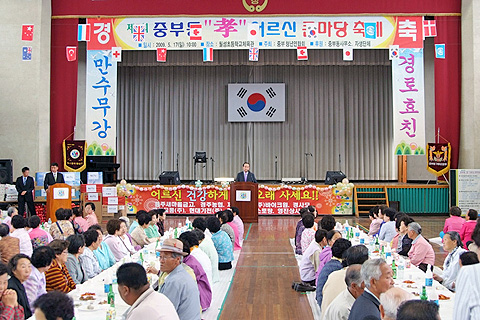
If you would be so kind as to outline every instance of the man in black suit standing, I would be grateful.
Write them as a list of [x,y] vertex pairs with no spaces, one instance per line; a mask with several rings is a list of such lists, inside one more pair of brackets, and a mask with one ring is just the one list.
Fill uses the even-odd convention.
[[257,181],[254,174],[253,173],[249,171],[250,167],[250,165],[248,162],[244,162],[243,167],[243,171],[239,172],[237,175],[236,181],[239,182],[252,182],[257,183]]
[[18,193],[18,206],[19,204],[18,211],[19,215],[23,216],[25,209],[25,204],[27,204],[30,215],[36,215],[33,199],[34,182],[33,178],[29,176],[29,167],[22,167],[22,176],[18,177],[16,181],[16,189]]
[[44,182],[44,189],[48,191],[50,185],[52,185],[58,183],[66,183],[62,174],[58,172],[58,163],[55,162],[51,164],[51,172],[50,172],[45,175]]

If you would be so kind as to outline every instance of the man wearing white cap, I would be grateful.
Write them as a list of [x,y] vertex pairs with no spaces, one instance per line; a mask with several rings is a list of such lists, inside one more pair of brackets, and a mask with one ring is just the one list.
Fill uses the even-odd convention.
[[174,306],[179,316],[180,320],[201,320],[201,310],[198,286],[192,278],[182,266],[183,257],[187,254],[183,252],[183,243],[176,239],[166,239],[160,249],[156,249],[160,252],[160,272],[164,272],[168,274],[164,282],[160,287],[159,292],[167,296]]

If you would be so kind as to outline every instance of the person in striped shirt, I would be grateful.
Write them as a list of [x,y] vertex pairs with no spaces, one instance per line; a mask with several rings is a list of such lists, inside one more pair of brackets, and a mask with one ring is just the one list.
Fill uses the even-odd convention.
[[65,265],[68,257],[68,248],[69,242],[65,240],[54,239],[49,245],[55,252],[55,258],[52,262],[50,269],[45,273],[46,279],[46,288],[47,292],[56,290],[61,291],[67,293],[71,291],[76,288],[76,284],[71,277]]

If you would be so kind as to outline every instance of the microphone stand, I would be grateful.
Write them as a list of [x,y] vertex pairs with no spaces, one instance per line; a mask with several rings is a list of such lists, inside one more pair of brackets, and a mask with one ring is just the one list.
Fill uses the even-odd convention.
[[215,162],[213,158],[211,156],[210,158],[211,162],[212,176],[212,183],[213,185],[215,181],[214,180],[214,164]]
[[305,153],[305,181],[303,182],[307,183],[308,181],[308,156],[312,156],[313,157],[312,153]]
[[179,154],[177,151],[176,158],[176,170],[178,173],[179,169]]
[[277,161],[278,157],[276,155],[275,157],[275,180],[277,183],[278,179],[278,159]]

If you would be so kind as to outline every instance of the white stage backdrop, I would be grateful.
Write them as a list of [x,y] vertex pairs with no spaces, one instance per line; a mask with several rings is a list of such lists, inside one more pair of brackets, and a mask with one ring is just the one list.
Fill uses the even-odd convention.
[[281,83],[245,83],[241,84],[228,84],[228,122],[281,122],[285,121],[285,84]]
[[[308,61],[297,61],[295,50],[266,50],[257,62],[248,62],[248,50],[224,50],[218,52],[215,61],[206,66],[195,51],[171,52],[167,63],[155,63],[155,51],[125,51],[118,69],[118,160],[121,164],[119,177],[129,180],[156,180],[161,170],[176,170],[177,153],[181,179],[193,179],[193,157],[196,151],[204,151],[215,160],[215,176],[235,177],[244,161],[250,161],[252,170],[260,180],[275,179],[275,155],[278,160],[277,178],[305,176],[306,167],[305,153],[312,153],[314,157],[308,156],[308,180],[323,180],[326,170],[339,170],[339,153],[342,159],[341,168],[351,180],[396,180],[396,157],[393,152],[392,78],[388,50],[355,50],[355,61],[343,62],[342,50],[311,50]],[[228,122],[227,101],[227,87],[228,83],[284,83],[286,90],[286,121],[271,123],[246,123]],[[211,160],[206,167],[197,166],[197,179],[211,179]]]

